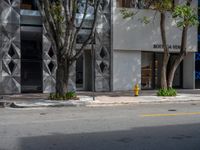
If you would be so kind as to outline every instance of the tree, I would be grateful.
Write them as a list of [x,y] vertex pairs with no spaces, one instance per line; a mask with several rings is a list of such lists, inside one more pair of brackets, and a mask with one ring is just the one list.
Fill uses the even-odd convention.
[[[91,43],[93,34],[95,30],[97,15],[99,7],[101,0],[37,0],[37,4],[42,17],[44,26],[47,32],[48,38],[52,44],[52,48],[56,54],[57,58],[57,65],[58,65],[56,73],[56,92],[61,96],[68,92],[68,82],[69,78],[70,68],[75,61],[79,58],[88,44]],[[93,21],[91,26],[91,30],[88,37],[86,39],[82,44],[80,49],[76,51],[76,43],[77,37],[83,27],[88,14],[88,9],[92,7],[93,13]],[[82,7],[82,13],[83,15],[80,23],[77,23],[76,18],[77,12],[81,10],[80,4]]]
[[182,28],[182,33],[181,46],[179,54],[173,63],[170,69],[168,76],[168,88],[172,88],[173,81],[175,72],[177,68],[183,60],[184,58],[187,54],[187,34],[189,27],[193,26],[197,26],[198,24],[198,17],[195,12],[191,7],[191,4],[192,0],[187,0],[186,4],[182,5],[176,6],[172,14],[173,18],[179,19],[177,21],[177,26],[178,28]]
[[[146,0],[148,1],[150,5],[149,6],[153,5],[155,9],[159,11],[160,13],[160,28],[163,46],[164,54],[163,52],[163,57],[161,75],[161,88],[172,88],[174,76],[176,70],[187,54],[187,34],[189,27],[193,26],[198,25],[198,17],[195,12],[193,8],[191,6],[192,0],[186,0],[184,4],[179,5],[181,4],[176,5],[174,4],[174,0],[162,0],[164,1],[158,0]],[[170,56],[169,49],[167,46],[165,30],[165,14],[167,11],[172,13],[172,17],[177,20],[177,27],[181,29],[182,31],[181,41],[181,45],[179,53],[175,60],[173,61],[172,66],[171,65],[168,72],[167,68]]]
[[[163,89],[172,88],[173,81],[175,73],[176,70],[187,54],[187,36],[188,28],[192,26],[198,25],[198,17],[194,10],[191,6],[192,0],[186,0],[184,4],[179,4],[175,5],[174,0],[143,0],[145,5],[145,8],[149,8],[158,11],[160,14],[160,30],[163,48],[163,56],[161,72],[161,88]],[[165,25],[166,19],[166,15],[167,11],[171,13],[173,18],[176,20],[177,26],[179,28],[182,30],[181,43],[181,47],[177,57],[176,58],[170,67],[169,70],[167,68],[170,57],[170,53],[167,42],[166,33],[166,29]],[[122,14],[124,18],[131,17],[137,13],[130,12],[126,10],[122,10]]]
[[173,0],[147,0],[148,5],[154,9],[160,12],[160,29],[162,42],[163,48],[163,58],[162,62],[161,77],[161,88],[167,88],[167,67],[169,60],[170,56],[169,51],[169,49],[167,45],[166,30],[165,26],[166,18],[166,13],[167,11],[171,11],[173,8]]

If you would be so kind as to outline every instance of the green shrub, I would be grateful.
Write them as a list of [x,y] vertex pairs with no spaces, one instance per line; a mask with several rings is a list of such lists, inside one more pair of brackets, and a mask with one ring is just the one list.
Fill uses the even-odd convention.
[[53,100],[69,100],[73,99],[74,100],[78,100],[78,98],[75,92],[67,92],[67,93],[63,95],[59,95],[58,93],[50,93],[49,97],[48,98],[48,99]]
[[176,90],[172,88],[167,88],[169,89],[159,89],[158,93],[157,91],[157,96],[176,96],[177,95],[177,91]]
[[76,98],[77,96],[75,92],[69,92],[65,94],[65,98],[67,99]]

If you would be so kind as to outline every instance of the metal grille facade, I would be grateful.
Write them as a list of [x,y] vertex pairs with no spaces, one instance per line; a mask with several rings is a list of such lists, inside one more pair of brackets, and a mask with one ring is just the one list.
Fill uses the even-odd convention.
[[101,4],[100,9],[98,15],[98,19],[95,37],[95,62],[96,60],[95,67],[95,90],[98,91],[110,91],[111,89],[111,44],[111,1],[109,0],[103,0]]
[[21,92],[20,79],[20,0],[1,0],[0,3],[0,55],[0,92],[6,94],[15,93],[19,93]]
[[[0,94],[10,94],[21,93],[21,57],[20,20],[20,0],[1,0],[0,3]],[[110,73],[111,65],[111,56],[110,58],[111,50],[111,0],[103,0],[98,14],[98,20],[95,37],[95,91],[110,91],[110,83],[111,77]],[[44,28],[43,35],[43,92],[46,93],[55,92],[56,74],[57,65],[56,62],[56,57],[55,52],[51,49],[51,44],[47,38],[46,33]],[[72,65],[71,72],[69,82],[69,90],[76,90],[75,79],[75,65]]]

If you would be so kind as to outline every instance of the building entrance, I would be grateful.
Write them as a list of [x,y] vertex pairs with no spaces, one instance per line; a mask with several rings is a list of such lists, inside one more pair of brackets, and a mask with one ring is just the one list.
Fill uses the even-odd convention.
[[21,26],[21,92],[25,93],[26,92],[42,92],[42,29],[41,27],[37,27]]
[[[147,52],[143,52],[142,55],[142,61],[141,66],[142,64],[141,73],[141,83],[142,89],[156,89],[160,88],[160,80],[162,63],[163,55],[162,53],[155,53]],[[178,88],[182,88],[182,80],[183,82],[182,75],[183,75],[182,72],[182,62],[177,69],[174,76],[173,87]],[[170,59],[168,64],[168,68],[167,69],[169,70],[177,55],[177,54],[170,53]]]
[[89,50],[85,50],[85,51],[82,56],[80,56],[78,60],[76,62],[76,84],[77,90],[81,90],[90,91],[92,90],[92,58],[91,51]]

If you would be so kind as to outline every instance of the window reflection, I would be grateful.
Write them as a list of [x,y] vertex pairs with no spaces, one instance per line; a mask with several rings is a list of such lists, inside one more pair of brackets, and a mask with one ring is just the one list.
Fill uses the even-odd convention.
[[[77,43],[84,43],[87,39],[91,31],[94,17],[93,18],[94,10],[94,6],[93,8],[92,3],[95,3],[91,0],[90,1],[88,4],[87,10],[87,14],[83,23],[82,28],[77,37]],[[78,0],[77,3],[78,1],[78,6],[76,18],[76,23],[77,27],[79,27],[81,23],[83,18],[86,5],[86,0]]]
[[141,8],[139,9],[144,8],[145,8],[145,5],[144,0],[117,0],[117,7],[132,8]]
[[37,7],[36,0],[21,0],[21,9],[33,10],[37,10]]
[[[116,0],[117,4],[117,7],[130,8],[145,9],[152,8],[150,9],[155,9],[155,6],[153,5],[153,1],[139,0]],[[173,0],[171,2],[173,8],[175,4],[175,1]]]
[[143,52],[142,55],[141,73],[141,83],[142,89],[150,89],[154,88],[152,87],[152,83],[153,77],[152,79],[153,71],[153,53]]
[[[77,13],[83,14],[85,9],[86,3],[86,1],[84,0],[78,0],[78,8],[80,8],[76,11],[79,11]],[[93,2],[90,2],[88,3],[87,14],[92,15],[94,13],[94,9],[92,5]]]

